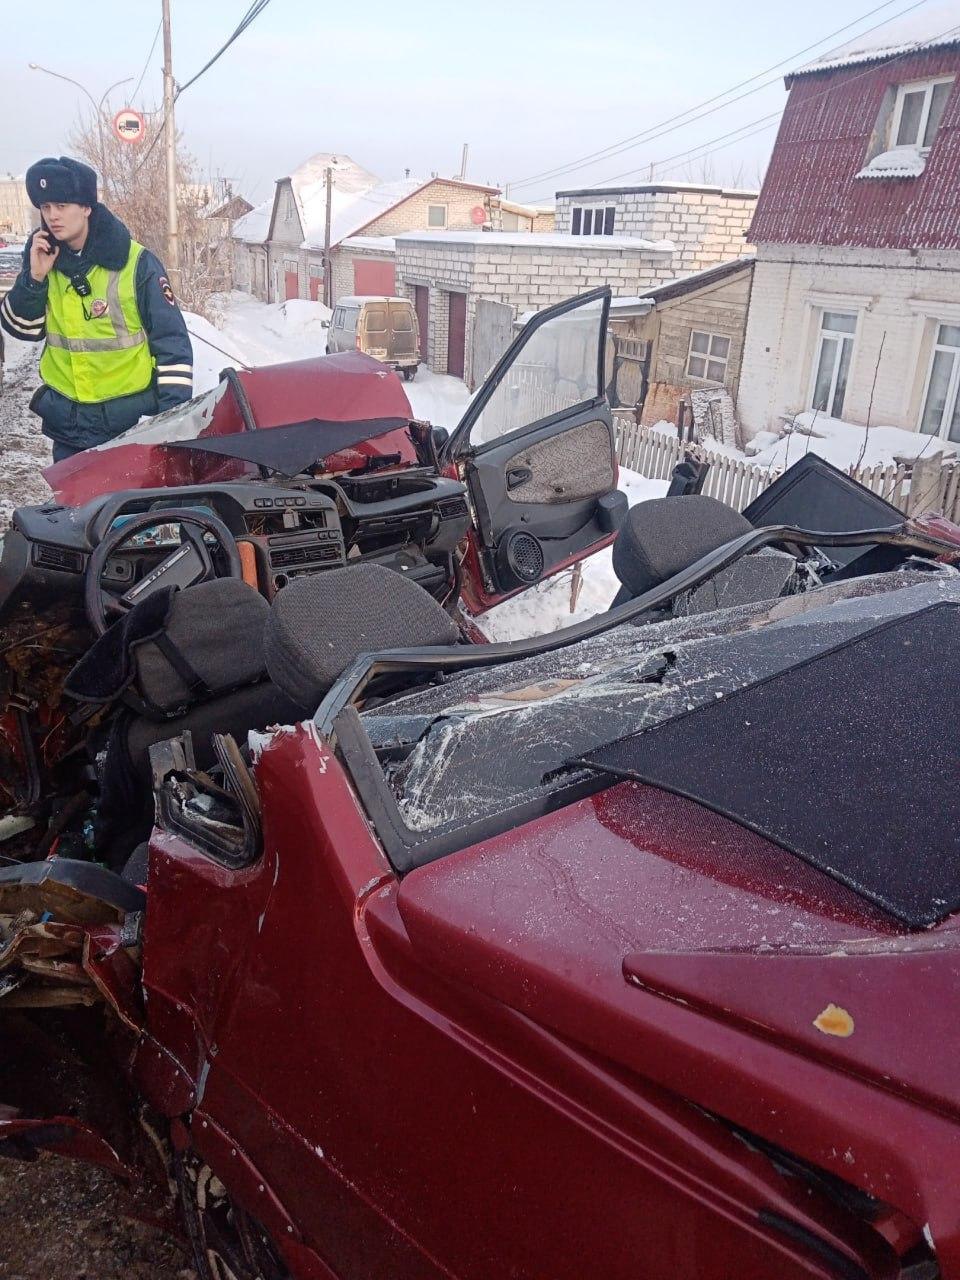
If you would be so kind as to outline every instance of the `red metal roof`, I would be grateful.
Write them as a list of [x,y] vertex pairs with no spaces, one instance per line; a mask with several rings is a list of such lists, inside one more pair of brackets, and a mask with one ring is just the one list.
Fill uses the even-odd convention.
[[856,179],[855,175],[864,166],[886,91],[892,86],[929,77],[960,73],[960,49],[954,47],[898,57],[880,65],[846,67],[832,72],[807,76],[794,80],[749,235],[749,241],[906,249],[913,248],[960,249],[960,77],[953,89],[923,175],[914,178]]

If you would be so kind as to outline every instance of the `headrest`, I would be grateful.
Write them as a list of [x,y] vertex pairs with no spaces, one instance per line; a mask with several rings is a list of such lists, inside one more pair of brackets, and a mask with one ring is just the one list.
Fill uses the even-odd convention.
[[[137,690],[149,707],[168,714],[238,687],[258,682],[265,676],[262,637],[269,610],[268,602],[252,587],[238,579],[218,579],[174,593],[164,625],[156,635],[136,643],[133,649]],[[191,671],[202,683],[195,688]]]
[[[262,633],[270,605],[251,587],[238,579],[220,579],[177,591],[169,587],[147,596],[99,637],[68,675],[64,692],[81,702],[110,703],[134,683],[142,702],[161,718],[214,694],[263,679]],[[195,691],[188,669],[203,682],[204,692]]]
[[362,563],[297,579],[281,591],[275,599],[264,631],[264,655],[268,674],[275,685],[301,706],[314,707],[351,662],[363,653],[391,649],[454,644],[459,638],[459,631],[450,616],[423,588],[396,572],[377,564]]
[[619,580],[635,597],[660,584],[726,543],[750,532],[753,527],[745,517],[716,499],[701,494],[648,500],[631,508],[617,536],[613,549],[613,568]]

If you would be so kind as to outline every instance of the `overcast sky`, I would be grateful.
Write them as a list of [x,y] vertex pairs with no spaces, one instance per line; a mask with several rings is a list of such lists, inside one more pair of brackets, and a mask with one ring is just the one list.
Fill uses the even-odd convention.
[[[511,185],[514,199],[549,199],[556,189],[647,179],[651,162],[657,177],[757,184],[775,136],[775,125],[762,119],[783,109],[781,67],[744,88],[774,81],[729,107],[570,173],[522,184],[523,180],[645,131],[783,61],[795,67],[909,7],[911,0],[895,0],[867,18],[879,0],[726,0],[636,0],[615,4],[584,0],[460,0],[365,0],[361,3],[272,0],[269,7],[177,105],[177,124],[204,169],[230,177],[255,203],[269,195],[272,182],[316,151],[341,151],[382,177],[457,173],[463,141],[470,144],[468,178]],[[116,79],[140,76],[159,20],[160,0],[48,0],[42,5],[0,0],[0,171],[19,173],[38,156],[65,152],[72,122],[87,100],[73,87],[27,68],[32,60],[83,82],[96,99]],[[234,27],[250,0],[172,0],[174,72],[182,83],[198,70]],[[153,108],[161,99],[161,49],[158,41],[137,100]],[[684,156],[753,121],[759,131],[703,159]],[[960,24],[960,0],[926,0],[915,13],[936,26],[941,14]],[[111,106],[126,106],[132,83],[111,95]],[[846,23],[856,23],[840,37],[823,41]]]

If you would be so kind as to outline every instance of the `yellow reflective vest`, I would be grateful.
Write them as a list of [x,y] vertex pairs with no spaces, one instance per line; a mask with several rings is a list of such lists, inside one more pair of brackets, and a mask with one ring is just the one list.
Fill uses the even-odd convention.
[[92,293],[81,298],[68,277],[54,268],[49,274],[46,319],[46,345],[39,365],[43,382],[65,396],[80,403],[96,403],[141,392],[151,384],[155,367],[136,299],[136,269],[144,247],[132,240],[127,262],[119,272],[95,265],[85,274]]

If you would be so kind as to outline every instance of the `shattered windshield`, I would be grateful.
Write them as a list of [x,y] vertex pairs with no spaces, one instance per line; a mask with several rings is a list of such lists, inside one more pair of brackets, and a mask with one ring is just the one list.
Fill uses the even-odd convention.
[[923,569],[908,566],[899,572],[846,581],[805,594],[642,625],[627,623],[603,634],[545,655],[454,675],[440,685],[418,691],[361,713],[361,723],[382,764],[384,778],[408,833],[415,863],[417,845],[435,847],[438,836],[453,849],[471,841],[470,829],[545,796],[557,797],[584,780],[587,771],[569,762],[596,747],[681,714],[818,655],[877,626],[884,619],[906,615],[940,601],[960,602],[960,575],[952,568]]

